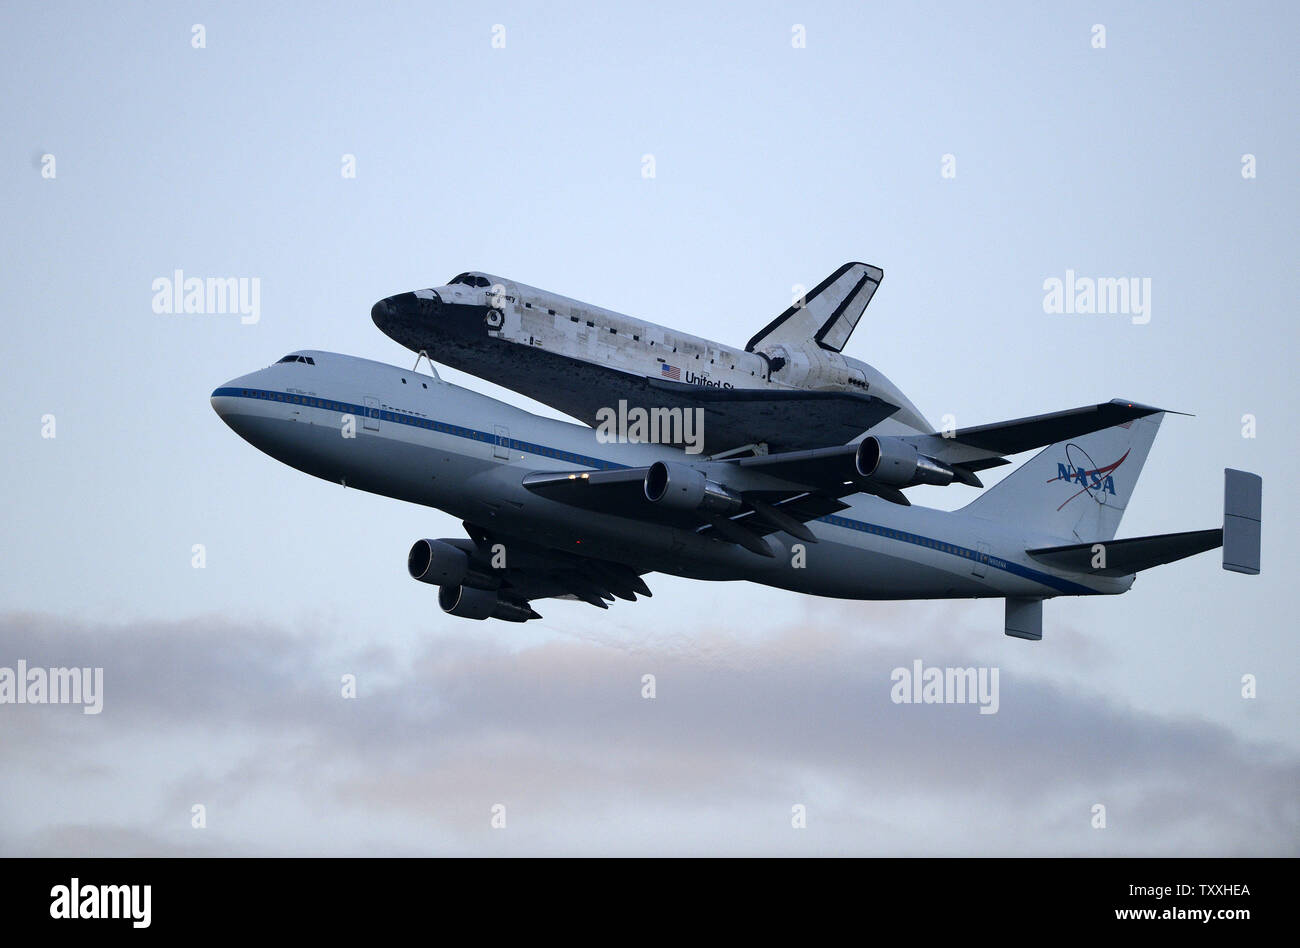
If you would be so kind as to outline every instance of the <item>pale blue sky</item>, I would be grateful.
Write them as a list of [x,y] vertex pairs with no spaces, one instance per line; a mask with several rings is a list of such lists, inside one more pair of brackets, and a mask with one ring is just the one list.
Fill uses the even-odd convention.
[[[1289,4],[755,4],[449,6],[9,4],[0,16],[3,308],[6,315],[4,569],[0,613],[79,630],[211,629],[216,615],[235,629],[318,636],[304,669],[333,656],[387,681],[419,687],[410,669],[474,642],[501,663],[594,648],[689,656],[694,641],[747,669],[791,628],[861,630],[862,642],[932,661],[1002,665],[1004,717],[1032,710],[1007,698],[1018,677],[1074,701],[1128,709],[1140,721],[1222,728],[1242,760],[1295,762],[1300,686],[1291,584],[1297,568],[1292,470],[1297,229],[1297,11]],[[654,578],[655,599],[599,613],[581,604],[550,604],[541,623],[467,625],[438,612],[435,592],[406,578],[403,558],[413,538],[459,535],[455,519],[310,479],[259,454],[228,431],[207,405],[215,385],[306,346],[409,365],[411,357],[370,323],[373,301],[478,268],[737,345],[786,306],[794,284],[812,285],[847,259],[881,265],[886,279],[846,351],[888,374],[929,417],[971,425],[1124,396],[1196,415],[1166,419],[1120,535],[1217,526],[1225,465],[1265,476],[1264,574],[1254,579],[1221,572],[1214,554],[1145,574],[1125,597],[1048,602],[1044,643],[1032,647],[1001,636],[1001,602],[842,606],[757,587]],[[154,315],[150,283],[179,267],[189,275],[259,277],[262,318]],[[1153,318],[1044,315],[1042,282],[1065,274],[1150,277]],[[228,848],[313,849],[310,827],[292,842],[281,811],[265,802]],[[132,789],[125,777],[83,801],[83,818],[150,834],[159,813],[116,815],[104,801]],[[36,747],[21,785],[40,825],[61,826]],[[947,776],[929,822],[963,821],[959,777]],[[673,802],[655,798],[635,814],[650,828],[673,820]],[[268,776],[267,801],[292,799],[298,782]],[[951,507],[974,495],[956,487],[922,501]],[[870,833],[845,828],[848,851],[871,851]],[[118,739],[138,751],[154,739],[144,724]],[[1260,675],[1260,698],[1240,699],[1243,673]],[[819,716],[809,725],[852,733],[855,724]],[[104,720],[117,699],[109,650]],[[207,545],[207,569],[190,568],[191,544]],[[1241,438],[1244,413],[1258,416],[1258,438]],[[57,439],[39,437],[44,414],[57,416]],[[1256,155],[1258,178],[1242,179],[1242,154]],[[791,48],[791,25],[806,26],[807,49]],[[343,154],[356,155],[356,180],[339,175]],[[940,178],[942,155],[956,156],[956,179]],[[206,26],[206,49],[191,48],[193,23]],[[1107,48],[1091,47],[1094,23],[1106,25]],[[44,153],[56,156],[57,178],[41,178]],[[491,48],[493,24],[505,25],[506,48]],[[230,768],[247,764],[234,731]],[[656,178],[641,177],[644,154],[655,156]],[[532,851],[565,848],[543,833]],[[159,759],[140,772],[185,770]]]

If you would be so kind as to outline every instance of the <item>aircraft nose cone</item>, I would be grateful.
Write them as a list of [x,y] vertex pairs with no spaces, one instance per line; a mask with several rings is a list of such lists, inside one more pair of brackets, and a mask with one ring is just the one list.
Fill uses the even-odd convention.
[[236,383],[240,380],[234,379],[215,389],[210,398],[210,404],[216,414],[229,425],[231,424],[231,417],[236,407],[237,396],[236,391]]
[[379,329],[384,330],[386,325],[393,315],[393,309],[388,298],[377,302],[372,306],[371,313],[372,320]]
[[242,429],[248,418],[248,402],[246,397],[251,389],[261,388],[263,383],[259,373],[255,372],[232,379],[216,388],[210,396],[210,403],[213,410],[224,423],[242,436]]
[[439,303],[435,295],[430,299],[422,299],[413,292],[405,292],[381,300],[374,304],[371,311],[372,322],[388,336],[404,346],[419,348],[423,333],[427,332],[432,318],[436,313]]

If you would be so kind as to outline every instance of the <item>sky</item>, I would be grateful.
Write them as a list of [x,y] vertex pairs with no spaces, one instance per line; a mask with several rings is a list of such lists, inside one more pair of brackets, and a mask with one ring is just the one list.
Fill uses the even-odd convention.
[[[104,709],[0,704],[0,854],[23,855],[268,854],[870,854],[1295,855],[1300,848],[1300,669],[1290,577],[1295,574],[1292,414],[1300,97],[1293,63],[1300,15],[1291,4],[666,4],[655,5],[211,4],[7,4],[0,14],[0,190],[5,328],[0,664],[102,666]],[[215,386],[304,347],[411,365],[414,359],[369,321],[374,301],[476,268],[737,346],[845,260],[880,265],[886,277],[845,351],[886,373],[932,421],[974,425],[1124,397],[1190,414],[1166,417],[1119,533],[1124,537],[1219,526],[1225,466],[1264,477],[1263,574],[1227,574],[1212,553],[1143,574],[1126,596],[1047,601],[1041,644],[1005,638],[1001,601],[839,603],[746,584],[649,577],[655,598],[609,609],[553,601],[527,626],[449,618],[404,568],[414,538],[462,535],[454,517],[311,479],[260,454],[224,427],[207,402]],[[892,703],[891,671],[914,662],[1000,669],[1000,710]],[[259,280],[259,316],[156,314],[152,283],[175,272]],[[1044,283],[1067,275],[1151,280],[1150,319],[1046,312]],[[444,377],[546,415],[555,413],[485,382],[445,369]],[[959,487],[915,491],[913,501],[953,509],[975,496]]]

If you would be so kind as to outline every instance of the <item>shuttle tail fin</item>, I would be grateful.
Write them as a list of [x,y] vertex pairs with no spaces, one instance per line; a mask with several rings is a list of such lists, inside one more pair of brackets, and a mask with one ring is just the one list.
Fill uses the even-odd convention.
[[749,340],[745,350],[752,352],[782,344],[794,348],[802,348],[814,342],[820,347],[837,352],[842,350],[883,278],[883,270],[857,261],[843,265]]

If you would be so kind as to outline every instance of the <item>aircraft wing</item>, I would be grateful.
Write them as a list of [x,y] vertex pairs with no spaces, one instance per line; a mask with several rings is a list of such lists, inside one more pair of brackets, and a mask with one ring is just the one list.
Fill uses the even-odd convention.
[[[500,583],[498,594],[505,600],[525,606],[532,600],[550,598],[580,600],[602,609],[616,598],[634,602],[638,595],[649,597],[653,595],[637,570],[622,564],[585,557],[499,535],[488,529],[465,521],[463,526],[469,535],[469,540],[443,540],[467,552],[472,565],[483,575],[490,575]],[[507,568],[497,569],[492,566],[492,548],[499,542],[507,549]]]
[[646,379],[651,393],[650,403],[686,409],[699,408],[703,410],[704,452],[714,454],[749,444],[766,443],[770,450],[781,452],[842,444],[868,430],[897,411],[899,407],[873,396],[850,392],[705,388],[690,384],[650,378]]
[[[951,439],[938,434],[864,440],[857,443],[728,459],[609,470],[535,471],[524,476],[523,485],[532,492],[564,504],[621,517],[669,525],[737,544],[765,557],[774,555],[762,537],[780,530],[809,543],[817,540],[805,524],[847,507],[839,498],[856,493],[869,493],[903,506],[911,504],[901,489],[918,484],[959,482],[982,487],[974,471],[1009,462],[1002,457],[1126,423],[1162,410],[1118,399],[1109,403],[960,430]],[[694,478],[699,499],[705,479],[710,485],[713,503],[676,507],[649,499],[650,474],[657,467],[676,470],[682,484]],[[874,462],[864,460],[863,453],[877,458],[911,444],[911,469],[932,472],[939,479],[893,480],[876,475]]]
[[604,369],[598,383],[578,387],[552,399],[557,407],[594,427],[600,423],[598,412],[617,406],[622,399],[630,406],[702,411],[702,424],[695,429],[702,435],[704,454],[717,454],[756,443],[766,443],[772,451],[789,451],[841,444],[863,433],[897,411],[898,407],[874,396],[852,392],[713,388]]
[[1135,420],[1165,410],[1123,399],[1114,399],[1109,402],[990,424],[958,429],[952,432],[902,436],[900,440],[913,444],[921,454],[967,472],[973,472],[1009,463],[1005,457],[1043,447],[1092,432],[1130,423]]
[[703,509],[675,509],[648,499],[646,486],[651,466],[604,471],[533,472],[524,477],[523,486],[542,497],[582,509],[689,530],[742,546],[764,557],[774,555],[761,537],[781,530],[809,543],[818,539],[804,524],[848,507],[838,497],[872,488],[852,481],[856,445],[693,465],[676,465],[684,471],[697,470],[725,490],[734,506],[725,512]]

